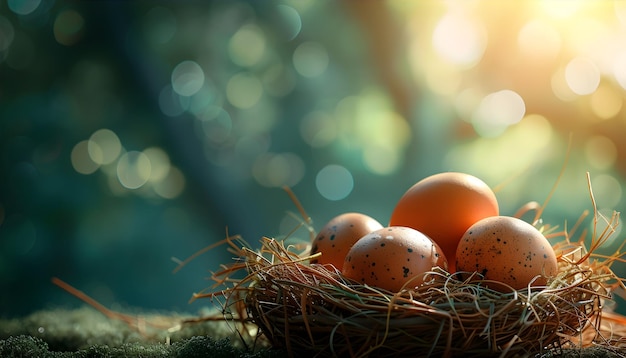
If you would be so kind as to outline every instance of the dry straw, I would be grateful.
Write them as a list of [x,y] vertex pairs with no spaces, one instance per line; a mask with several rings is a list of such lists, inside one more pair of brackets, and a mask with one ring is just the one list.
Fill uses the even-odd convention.
[[[596,345],[618,352],[626,346],[623,317],[607,311],[605,306],[614,290],[623,286],[622,280],[613,273],[611,266],[614,262],[623,260],[619,250],[614,255],[604,256],[595,253],[615,230],[619,217],[618,212],[609,218],[601,216],[596,209],[590,186],[594,222],[589,249],[585,245],[586,231],[577,232],[586,215],[584,214],[571,230],[558,232],[546,226],[539,227],[548,238],[562,237],[554,246],[559,261],[559,273],[544,286],[516,290],[497,282],[499,290],[489,289],[496,283],[484,280],[476,273],[463,280],[438,268],[426,274],[425,283],[417,288],[408,288],[395,293],[372,287],[348,279],[332,267],[309,263],[310,257],[295,247],[285,245],[282,240],[262,238],[260,249],[253,250],[238,237],[224,239],[238,259],[212,275],[220,292],[194,294],[194,299],[208,297],[219,300],[228,320],[241,324],[241,332],[248,334],[248,338],[258,339],[285,350],[292,356],[393,357],[402,356],[518,356],[559,354],[570,349],[579,349]],[[597,222],[604,220],[606,229],[596,233]],[[308,217],[294,197],[303,217]]]

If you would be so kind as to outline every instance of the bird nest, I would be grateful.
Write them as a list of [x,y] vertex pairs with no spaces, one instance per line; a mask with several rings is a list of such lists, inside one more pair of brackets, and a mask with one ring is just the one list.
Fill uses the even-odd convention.
[[559,354],[568,349],[577,349],[597,345],[616,350],[625,345],[624,332],[617,332],[624,323],[621,316],[608,312],[604,306],[610,299],[612,289],[621,285],[622,280],[609,269],[613,262],[621,259],[619,254],[600,258],[593,253],[610,235],[618,216],[616,212],[608,221],[610,225],[600,234],[593,233],[591,248],[586,250],[583,233],[577,241],[571,241],[568,234],[562,233],[566,238],[553,245],[558,258],[559,272],[546,285],[516,290],[501,283],[484,280],[477,272],[464,279],[438,268],[424,274],[424,283],[416,288],[407,287],[399,292],[390,292],[348,279],[331,265],[311,264],[307,251],[273,238],[262,238],[260,249],[253,250],[238,237],[224,239],[236,256],[235,261],[214,274],[213,278],[222,289],[218,292],[194,294],[194,299],[208,297],[219,300],[227,319],[242,324],[243,332],[253,332],[249,338],[261,339],[275,347],[286,350],[291,357],[301,354],[308,356],[457,356]]
[[[207,298],[218,300],[226,320],[237,323],[242,337],[283,349],[290,355],[319,356],[383,357],[410,356],[494,356],[559,355],[567,350],[598,346],[624,354],[626,345],[626,318],[609,310],[613,292],[624,288],[623,280],[612,271],[611,266],[617,261],[624,262],[621,246],[613,255],[601,255],[597,251],[614,233],[619,221],[619,212],[605,218],[597,210],[589,181],[589,186],[593,207],[593,226],[590,242],[586,240],[587,230],[577,232],[588,213],[584,213],[572,229],[559,231],[534,219],[534,224],[552,241],[558,264],[558,273],[543,286],[534,286],[532,282],[525,289],[515,289],[502,283],[486,280],[477,273],[465,273],[459,275],[436,268],[414,279],[423,283],[416,287],[409,282],[398,292],[391,292],[349,279],[331,265],[314,264],[308,248],[267,237],[261,238],[259,249],[252,249],[240,236],[229,237],[200,251],[181,263],[177,269],[204,252],[221,244],[228,244],[236,259],[211,276],[215,283],[210,293],[195,293],[192,299]],[[310,220],[293,194],[288,191],[304,219],[303,223],[314,238]],[[596,231],[599,221],[603,222],[604,230]]]

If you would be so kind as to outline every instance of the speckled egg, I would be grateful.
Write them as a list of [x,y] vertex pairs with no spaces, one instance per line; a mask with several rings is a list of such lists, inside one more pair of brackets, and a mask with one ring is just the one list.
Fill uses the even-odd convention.
[[[477,222],[466,231],[461,240],[457,249],[456,258],[457,271],[472,272],[478,272],[487,280],[499,281],[516,289],[526,288],[532,282],[532,286],[542,286],[547,284],[549,278],[555,276],[558,272],[556,255],[550,243],[539,230],[530,224],[518,218],[506,216],[496,216],[483,219]],[[497,289],[496,285],[489,286]]]
[[416,287],[423,283],[423,279],[420,275],[438,266],[447,269],[447,261],[440,248],[429,237],[414,229],[406,227],[386,227],[367,234],[356,242],[349,251],[344,261],[342,273],[345,276],[361,283],[395,292],[400,291],[406,283],[411,288]]
[[341,272],[345,257],[352,246],[362,237],[369,233],[384,227],[377,220],[367,215],[356,212],[349,212],[337,216],[330,220],[319,232],[313,241],[310,253],[315,254],[319,252],[323,255],[309,261],[314,264],[332,264]]

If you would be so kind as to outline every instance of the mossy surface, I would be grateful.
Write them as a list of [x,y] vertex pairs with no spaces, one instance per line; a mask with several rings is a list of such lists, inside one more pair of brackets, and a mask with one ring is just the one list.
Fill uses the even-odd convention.
[[0,319],[0,357],[230,357],[280,357],[285,356],[282,351],[266,348],[253,349],[245,346],[227,322],[211,321],[176,326],[182,319],[187,317],[175,314],[154,314],[136,315],[138,322],[157,322],[163,326],[173,328],[151,328],[148,323],[141,330],[119,320],[108,318],[88,305],[77,309],[56,309],[36,312],[19,319]]
[[196,336],[168,345],[160,343],[126,343],[119,346],[97,345],[75,351],[57,351],[51,350],[48,344],[40,338],[24,335],[12,336],[0,341],[0,357],[27,357],[60,358],[105,357],[109,358],[126,357],[178,357],[182,358],[193,357],[203,357],[226,358],[238,357],[245,358],[277,358],[286,356],[283,352],[270,349],[261,350],[254,352],[235,347],[229,339],[225,338],[217,340],[206,336]]
[[[264,347],[256,349],[244,346],[238,336],[226,322],[211,321],[184,325],[177,330],[157,329],[140,331],[121,321],[108,318],[91,307],[86,306],[76,309],[58,309],[36,312],[23,318],[6,320],[0,319],[0,357],[25,357],[60,358],[105,357],[109,358],[124,357],[204,357],[279,358],[288,356],[285,351]],[[601,347],[595,347],[582,350],[570,350],[558,355],[547,354],[543,357],[574,357],[593,358],[626,357],[626,350],[617,351]],[[154,322],[158,319],[162,322],[177,322],[183,317],[175,314],[152,314],[139,316],[147,321]]]

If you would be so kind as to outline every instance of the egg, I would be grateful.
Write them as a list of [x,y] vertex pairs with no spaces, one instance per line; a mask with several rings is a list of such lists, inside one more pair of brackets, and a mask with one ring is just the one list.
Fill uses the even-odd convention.
[[339,215],[331,219],[317,234],[312,243],[310,254],[322,253],[322,255],[311,260],[310,263],[319,264],[333,264],[340,272],[346,255],[354,243],[362,237],[378,229],[383,228],[383,225],[375,219],[365,214],[354,212],[347,212]]
[[540,231],[530,224],[518,218],[506,216],[496,216],[480,220],[470,227],[463,236],[457,249],[456,258],[456,264],[458,272],[478,272],[487,280],[495,280],[506,284],[515,289],[524,289],[532,282],[532,286],[542,286],[547,284],[549,278],[555,276],[558,272],[558,267],[556,255],[550,243]]
[[362,283],[395,292],[399,291],[408,283],[408,288],[418,287],[423,281],[423,274],[437,266],[447,269],[447,261],[438,245],[425,235],[417,230],[406,227],[386,227],[368,234],[357,241],[348,252],[343,265],[342,274],[346,277]]
[[499,208],[496,196],[489,186],[479,178],[468,174],[456,172],[443,172],[422,179],[407,190],[398,201],[391,214],[389,226],[405,226],[413,228],[425,234],[439,245],[450,262],[450,273],[455,271],[454,258],[459,241],[467,229],[477,221],[486,217],[499,215]]

